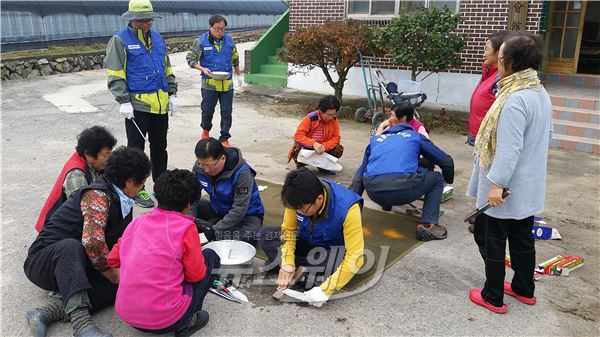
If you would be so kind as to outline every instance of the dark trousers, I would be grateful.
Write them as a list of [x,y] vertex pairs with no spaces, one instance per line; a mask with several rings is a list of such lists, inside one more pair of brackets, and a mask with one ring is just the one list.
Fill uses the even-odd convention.
[[114,304],[117,290],[117,285],[110,282],[96,270],[88,259],[81,241],[69,238],[57,242],[34,252],[30,252],[25,261],[24,266],[25,275],[34,284],[43,289],[50,291],[59,291],[65,304],[73,294],[83,290],[87,290],[91,305],[90,311],[93,312]]
[[151,330],[136,328],[141,331],[156,334],[163,334],[175,331],[180,331],[186,328],[194,314],[202,309],[204,299],[212,284],[217,275],[213,270],[220,268],[220,257],[211,249],[207,248],[202,251],[206,268],[206,276],[198,282],[192,284],[193,290],[192,299],[190,305],[182,317],[172,325],[166,328],[158,330]]
[[424,201],[421,219],[421,223],[426,224],[439,224],[439,213],[441,198],[444,186],[444,181],[441,173],[433,171],[426,171],[422,176],[422,180],[416,184],[411,184],[405,188],[400,184],[396,190],[390,190],[388,185],[385,191],[372,190],[367,186],[366,191],[369,198],[378,204],[384,206],[404,205],[412,202],[424,195]]
[[[334,273],[337,268],[341,263],[345,254],[345,246],[333,247],[322,247],[312,246],[300,237],[298,237],[296,242],[295,257],[295,265],[308,267],[308,280],[314,280],[316,275],[323,275],[325,278]],[[270,270],[279,266],[281,262],[281,256],[280,252],[281,242],[281,227],[267,227],[260,230],[259,243],[261,248],[267,256],[267,260],[265,263],[265,269]],[[309,289],[313,284],[307,283]]]
[[[226,230],[221,231],[217,230],[215,232],[217,240],[239,240],[247,242],[253,245],[255,244],[259,233],[262,227],[262,217],[247,215],[242,220],[242,221]],[[196,218],[209,222],[213,224],[225,217],[224,215],[217,214],[213,209],[209,201],[205,200],[200,200],[194,204],[194,209],[192,212]]]
[[535,288],[533,277],[535,265],[535,242],[532,234],[533,216],[521,220],[511,219],[499,219],[481,213],[475,220],[474,237],[485,264],[486,281],[481,293],[484,300],[496,306],[503,306],[503,284],[505,277],[505,258],[506,242],[508,238],[511,263],[514,274],[512,281],[512,290],[517,294],[529,298],[533,297]]
[[228,140],[231,136],[230,131],[232,123],[232,107],[234,90],[233,89],[223,92],[205,89],[201,89],[202,98],[201,107],[201,111],[202,117],[201,126],[203,130],[212,130],[212,121],[217,101],[220,105],[221,119],[220,128],[221,136],[219,137],[219,141],[223,141]]
[[[137,125],[143,134],[147,136],[150,148],[150,157],[152,165],[152,176],[154,183],[158,178],[167,168],[168,157],[167,148],[168,114],[156,114],[138,111],[134,111],[134,119]],[[145,147],[145,141],[131,119],[126,119],[125,122],[126,133],[128,142],[127,146],[141,149],[143,151]]]

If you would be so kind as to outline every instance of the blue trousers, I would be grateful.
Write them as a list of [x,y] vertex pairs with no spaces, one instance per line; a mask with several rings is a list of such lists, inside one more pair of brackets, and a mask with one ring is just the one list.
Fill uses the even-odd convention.
[[[395,190],[390,190],[387,187],[385,191],[375,191],[367,187],[366,191],[369,198],[378,204],[384,206],[404,205],[412,202],[425,195],[421,219],[421,223],[426,224],[439,224],[439,213],[441,198],[444,186],[444,181],[441,173],[433,171],[428,171],[422,174],[422,179],[419,183],[410,185],[404,188],[400,183]],[[392,177],[389,184],[394,184],[394,180]]]
[[220,129],[221,135],[218,141],[223,141],[227,140],[232,136],[229,132],[232,124],[232,117],[233,89],[223,92],[205,89],[201,89],[202,98],[201,107],[201,113],[202,117],[201,126],[203,130],[212,130],[212,121],[217,101],[220,105],[221,117]]

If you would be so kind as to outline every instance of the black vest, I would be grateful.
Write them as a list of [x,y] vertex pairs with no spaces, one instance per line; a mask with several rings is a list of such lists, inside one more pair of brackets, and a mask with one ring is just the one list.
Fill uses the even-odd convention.
[[29,249],[29,255],[41,249],[56,242],[69,238],[75,239],[81,241],[83,228],[83,216],[80,206],[82,194],[88,190],[101,190],[105,192],[109,195],[109,211],[105,233],[105,238],[109,251],[122,235],[125,229],[132,219],[132,211],[124,219],[122,216],[119,197],[112,185],[105,177],[101,176],[95,182],[88,186],[80,189],[72,194],[70,198],[61,205],[45,224],[43,228]]

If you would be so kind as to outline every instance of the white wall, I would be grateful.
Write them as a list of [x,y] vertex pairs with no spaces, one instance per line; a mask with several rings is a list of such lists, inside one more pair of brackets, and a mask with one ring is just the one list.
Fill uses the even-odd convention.
[[[427,102],[440,104],[461,106],[468,108],[471,95],[480,78],[479,74],[463,74],[443,72],[428,76],[421,84],[421,90],[425,92],[428,97]],[[288,77],[288,87],[295,89],[326,94],[332,94],[334,89],[329,86],[321,69],[317,68],[309,71],[305,69],[299,69],[289,64],[288,71],[300,71]],[[360,67],[355,67],[349,71],[344,88],[344,95],[349,95],[366,97],[366,90],[362,71]],[[384,69],[382,72],[388,81],[410,80],[410,72],[406,70],[394,70]],[[377,84],[374,75],[375,68],[371,68],[373,75],[373,83]],[[366,69],[367,80],[369,81],[369,71]],[[422,78],[428,73],[422,73],[418,78]],[[333,77],[336,74],[332,71]],[[336,76],[333,80],[337,80]]]

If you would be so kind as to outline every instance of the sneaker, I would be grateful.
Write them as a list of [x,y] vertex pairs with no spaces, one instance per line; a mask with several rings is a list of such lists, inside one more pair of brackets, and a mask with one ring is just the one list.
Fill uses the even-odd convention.
[[155,204],[144,188],[133,197],[134,200],[140,207],[145,208],[151,208],[155,206]]
[[528,297],[521,296],[513,292],[511,282],[505,281],[504,284],[504,293],[509,296],[511,296],[515,298],[521,302],[529,305],[533,305],[536,304],[536,297],[526,298]]
[[419,224],[416,230],[416,238],[421,241],[440,240],[444,240],[447,236],[447,231],[444,227],[434,224],[427,225]]
[[209,320],[209,316],[208,312],[204,310],[200,310],[193,315],[188,325],[185,329],[179,331],[175,331],[175,337],[189,337],[202,328],[207,324]]
[[38,308],[34,308],[27,311],[26,316],[27,323],[30,329],[32,335],[36,337],[46,337],[47,333],[49,322],[47,315]]
[[390,205],[381,205],[381,207],[383,211],[387,211],[388,212],[392,210],[392,206]]
[[318,168],[318,171],[325,174],[331,175],[335,175],[338,173],[334,171],[321,168]]
[[202,133],[202,139],[205,139],[209,137],[209,130],[203,130]]
[[221,143],[224,147],[228,147],[227,148],[231,146],[228,140],[222,140]]
[[479,288],[472,288],[469,293],[469,297],[472,302],[485,308],[491,311],[499,314],[503,314],[508,312],[508,308],[507,304],[504,304],[500,307],[495,306],[488,302],[483,299],[481,295],[481,289]]

